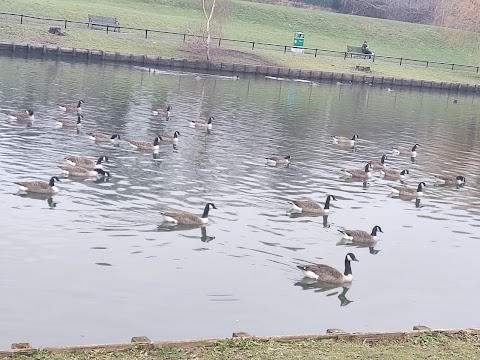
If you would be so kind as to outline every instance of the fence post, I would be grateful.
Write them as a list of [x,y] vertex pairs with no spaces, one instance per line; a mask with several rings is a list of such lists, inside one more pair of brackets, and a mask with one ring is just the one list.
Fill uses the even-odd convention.
[[400,67],[402,64],[403,58],[400,58],[400,65],[399,63]]
[[287,50],[287,46],[285,44],[284,48],[284,52],[285,54]]
[[184,33],[183,38],[183,43],[187,42],[186,41],[186,33]]
[[221,46],[221,38],[219,38],[218,45],[219,46]]
[[66,30],[67,28],[67,22],[68,22],[65,18],[64,27]]
[[106,32],[108,35],[109,30],[109,26],[107,25]]
[[428,69],[429,62],[430,61],[426,61],[426,66]]
[[148,37],[148,29],[145,29],[145,39],[149,38]]
[[255,42],[252,42],[252,50],[254,50]]
[[454,68],[454,64],[452,62],[452,71]]
[[317,57],[317,54],[318,50],[316,47],[315,52],[315,57]]
[[477,66],[476,71],[478,74],[479,70],[479,67]]
[[21,17],[20,21],[21,19],[20,24],[23,24],[23,14],[19,16]]

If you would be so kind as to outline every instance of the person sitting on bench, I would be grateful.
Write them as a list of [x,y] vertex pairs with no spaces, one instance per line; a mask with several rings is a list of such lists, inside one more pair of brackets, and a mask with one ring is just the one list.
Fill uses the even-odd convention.
[[362,53],[365,54],[369,55],[369,60],[371,60],[371,56],[372,52],[369,50],[368,45],[366,41],[364,41],[364,43],[362,45]]

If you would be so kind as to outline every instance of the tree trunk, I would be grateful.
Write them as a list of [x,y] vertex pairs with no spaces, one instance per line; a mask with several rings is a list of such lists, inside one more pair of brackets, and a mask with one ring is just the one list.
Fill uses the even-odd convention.
[[211,32],[210,25],[213,15],[215,7],[216,1],[217,0],[213,0],[209,14],[207,14],[206,6],[205,4],[205,0],[202,0],[204,14],[206,19],[206,32],[207,36],[206,43],[206,58],[208,62],[210,59],[211,36]]

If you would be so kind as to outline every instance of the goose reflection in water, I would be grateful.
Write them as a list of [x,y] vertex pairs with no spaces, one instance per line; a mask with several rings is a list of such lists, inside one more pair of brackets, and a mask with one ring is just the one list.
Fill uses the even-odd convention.
[[390,195],[387,196],[395,199],[399,199],[405,201],[412,202],[410,201],[415,200],[415,207],[417,208],[421,208],[421,198],[419,197],[407,195],[401,195],[395,196],[390,194]]
[[35,199],[37,200],[46,201],[49,207],[53,209],[54,208],[56,208],[57,204],[57,202],[53,200],[52,194],[29,193],[27,193],[29,192],[20,192],[14,195],[16,195],[25,198]]
[[328,228],[330,227],[330,223],[328,223],[328,219],[329,215],[324,215],[308,213],[290,213],[290,218],[294,218],[311,217],[318,217],[322,216],[323,220],[323,226],[324,228]]
[[325,295],[329,297],[339,294],[337,297],[340,301],[340,307],[346,306],[353,302],[345,297],[350,288],[352,284],[335,284],[323,283],[316,280],[307,278],[303,278],[302,280],[294,283],[294,286],[298,286],[302,288],[302,290],[312,290],[316,293],[322,293],[333,290],[342,288],[340,295],[339,291],[334,291]]
[[161,232],[182,231],[188,231],[193,230],[199,228],[201,233],[200,240],[205,243],[207,243],[215,239],[215,236],[208,236],[207,233],[207,226],[205,225],[201,226],[195,225],[179,225],[173,226],[168,224],[168,223],[164,223],[162,224],[157,226],[157,231]]
[[374,255],[378,254],[381,250],[374,249],[377,243],[376,242],[372,244],[365,244],[354,242],[350,240],[343,239],[336,243],[337,246],[350,246],[358,248],[368,248],[370,254]]

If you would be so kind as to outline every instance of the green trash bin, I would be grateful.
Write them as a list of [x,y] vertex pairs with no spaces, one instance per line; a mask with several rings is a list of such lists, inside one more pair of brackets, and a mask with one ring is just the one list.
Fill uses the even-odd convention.
[[293,46],[296,47],[303,47],[304,45],[304,33],[300,32],[295,32],[294,38],[294,42]]

